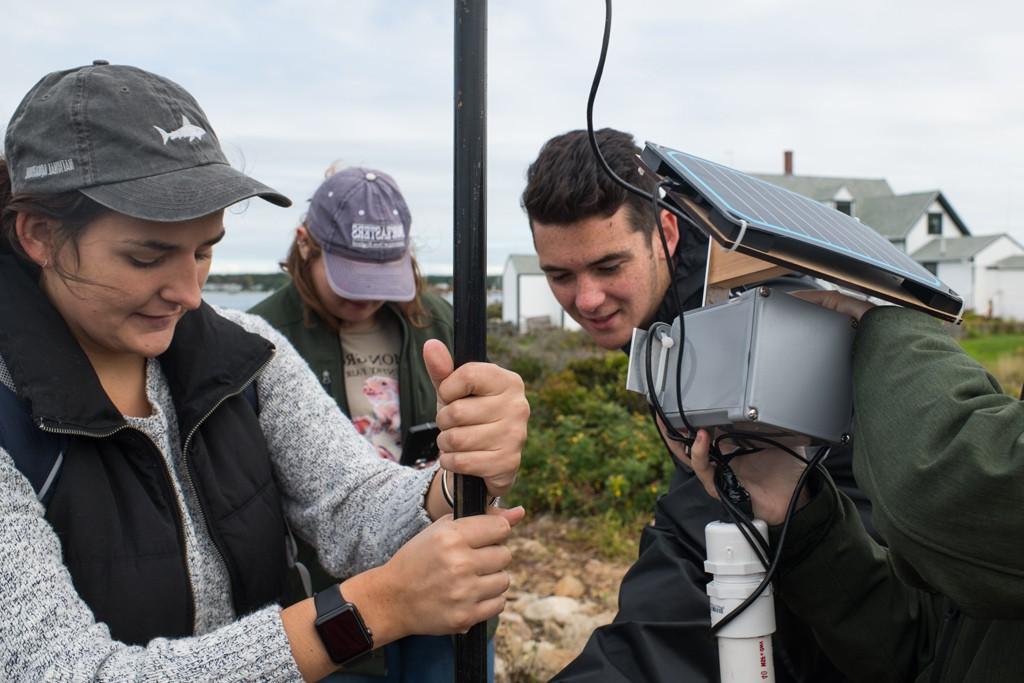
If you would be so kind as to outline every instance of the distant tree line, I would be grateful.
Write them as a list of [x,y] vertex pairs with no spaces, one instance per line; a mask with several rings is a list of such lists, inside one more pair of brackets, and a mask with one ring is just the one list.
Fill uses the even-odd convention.
[[[435,287],[448,288],[452,287],[453,275],[425,275],[424,277],[428,284]],[[501,289],[502,275],[491,275],[486,277],[485,282],[487,289]]]

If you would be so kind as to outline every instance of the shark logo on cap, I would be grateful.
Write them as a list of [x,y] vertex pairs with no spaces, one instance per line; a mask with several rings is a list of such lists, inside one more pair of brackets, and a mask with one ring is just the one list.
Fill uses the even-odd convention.
[[168,132],[156,125],[152,126],[162,135],[164,146],[170,140],[182,140],[186,139],[192,142],[202,139],[206,132],[205,130],[191,123],[184,114],[182,117],[182,126],[175,130]]

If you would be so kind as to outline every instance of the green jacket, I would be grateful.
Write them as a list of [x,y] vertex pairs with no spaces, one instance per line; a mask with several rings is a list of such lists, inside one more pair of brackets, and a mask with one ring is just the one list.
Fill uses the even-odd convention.
[[[436,414],[436,395],[422,358],[422,348],[425,341],[433,338],[440,339],[451,350],[453,343],[453,323],[451,306],[444,300],[434,294],[424,294],[422,298],[424,306],[431,317],[430,326],[423,328],[414,327],[401,315],[397,306],[387,303],[382,310],[395,316],[402,332],[399,368],[399,393],[402,443],[411,426],[434,421]],[[349,416],[349,411],[344,379],[342,351],[339,336],[313,314],[313,327],[305,326],[301,298],[293,283],[289,283],[248,311],[264,318],[287,338],[307,362],[345,414]]]
[[872,501],[874,521],[889,550],[874,544],[862,529],[855,507],[826,480],[819,479],[811,502],[793,518],[776,593],[813,628],[824,649],[839,667],[857,681],[946,681],[987,683],[1024,680],[1019,659],[1024,643],[1024,515],[1020,510],[1024,492],[1024,404],[1009,396],[932,318],[904,308],[880,307],[864,315],[854,347],[855,443],[854,471],[858,483]]

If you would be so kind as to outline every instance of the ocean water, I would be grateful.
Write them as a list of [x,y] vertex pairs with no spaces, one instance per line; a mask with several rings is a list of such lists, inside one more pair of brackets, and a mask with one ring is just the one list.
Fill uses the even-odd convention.
[[[211,304],[225,308],[245,310],[266,298],[272,292],[258,291],[229,291],[216,290],[212,291],[203,291],[203,299]],[[486,304],[500,303],[502,299],[500,290],[489,290],[486,295]],[[451,304],[453,299],[451,290],[440,295]]]
[[224,308],[242,310],[246,310],[266,298],[272,292],[262,291],[244,291],[203,291],[203,298],[206,302]]

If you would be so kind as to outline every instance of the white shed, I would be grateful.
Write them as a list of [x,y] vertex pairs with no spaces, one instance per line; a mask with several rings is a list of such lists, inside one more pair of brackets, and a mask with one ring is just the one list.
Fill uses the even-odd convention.
[[1018,255],[1005,258],[991,265],[986,269],[991,287],[991,297],[993,305],[993,315],[1002,318],[1024,321],[1024,255]]
[[539,258],[533,254],[514,254],[509,256],[506,262],[502,279],[502,320],[515,324],[520,333],[525,333],[531,325],[547,325],[575,330],[580,329],[579,325],[566,314],[556,300],[549,287],[545,275],[539,266]]
[[989,267],[1008,258],[1024,255],[1024,247],[1007,234],[993,234],[955,237],[951,238],[936,237],[911,254],[912,258],[934,273],[937,277],[963,297],[967,309],[983,315],[1003,316],[997,309],[994,293],[996,288],[994,273]]

